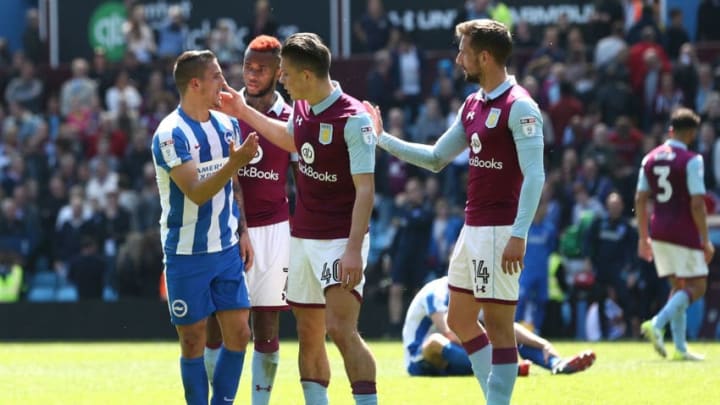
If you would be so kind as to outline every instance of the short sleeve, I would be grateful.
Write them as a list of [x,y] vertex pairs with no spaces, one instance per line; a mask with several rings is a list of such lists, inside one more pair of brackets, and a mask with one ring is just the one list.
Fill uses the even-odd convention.
[[161,132],[154,135],[151,147],[154,159],[157,165],[169,172],[173,168],[193,159],[189,151],[189,146],[186,138],[180,129],[176,128],[171,132]]
[[687,162],[687,184],[690,195],[702,195],[706,194],[706,190],[704,182],[704,163],[702,155],[697,155]]
[[348,118],[345,127],[344,136],[347,146],[350,159],[350,170],[352,175],[368,173],[374,173],[375,159],[375,149],[377,137],[374,130],[370,116],[366,113],[362,113]]

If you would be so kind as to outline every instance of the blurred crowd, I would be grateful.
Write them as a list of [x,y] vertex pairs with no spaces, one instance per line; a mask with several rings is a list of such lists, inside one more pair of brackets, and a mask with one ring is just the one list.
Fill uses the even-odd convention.
[[[563,14],[555,24],[539,29],[523,21],[514,21],[501,1],[471,0],[458,12],[458,19],[493,17],[511,26],[517,48],[509,69],[538,102],[544,114],[547,182],[530,234],[518,318],[549,335],[597,339],[639,336],[638,323],[666,299],[667,287],[655,277],[653,267],[636,259],[636,232],[630,223],[635,185],[641,156],[664,140],[669,112],[681,105],[696,109],[704,118],[695,149],[704,155],[706,183],[711,194],[717,192],[720,167],[716,162],[720,124],[720,66],[716,61],[699,59],[680,10],[671,10],[669,24],[660,24],[657,7],[639,1],[597,0],[591,22],[576,27]],[[161,211],[149,143],[158,122],[179,102],[172,79],[172,62],[184,49],[187,26],[179,9],[170,8],[166,25],[154,30],[145,21],[142,6],[127,0],[129,18],[123,29],[128,50],[120,62],[110,63],[100,48],[90,60],[75,59],[61,82],[48,81],[45,46],[38,33],[37,11],[29,10],[22,50],[10,54],[0,38],[0,185],[0,301],[71,301],[80,299],[157,298],[161,296],[162,253],[157,222]],[[397,335],[407,302],[424,282],[444,274],[455,241],[462,225],[468,154],[462,154],[437,175],[377,151],[376,204],[371,227],[372,242],[366,298],[387,301],[391,335]],[[368,0],[367,11],[353,26],[353,34],[372,56],[372,67],[367,73],[367,98],[382,107],[386,129],[396,137],[430,144],[448,127],[466,96],[477,90],[449,58],[431,58],[411,34],[392,24],[380,0]],[[218,56],[230,86],[242,87],[242,54],[224,21],[217,22],[205,42]],[[259,34],[278,35],[268,1],[258,0],[245,43]],[[720,40],[720,29],[714,21],[701,18],[696,37],[705,40]],[[720,3],[705,0],[698,11],[703,16],[720,15]],[[16,287],[10,281],[19,268],[24,276]],[[449,56],[456,45],[448,43]]]

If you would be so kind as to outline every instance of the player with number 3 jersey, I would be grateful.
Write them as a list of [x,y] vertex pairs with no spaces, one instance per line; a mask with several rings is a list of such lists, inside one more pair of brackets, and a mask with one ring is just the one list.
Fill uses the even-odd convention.
[[[671,297],[657,315],[641,325],[642,334],[651,341],[656,351],[663,357],[667,356],[663,341],[665,326],[670,322],[675,348],[674,358],[682,360],[701,360],[702,356],[688,352],[686,342],[686,310],[691,302],[704,295],[706,288],[709,262],[714,254],[714,247],[709,239],[706,215],[703,156],[689,150],[687,146],[694,142],[701,119],[691,110],[681,107],[672,114],[668,140],[648,153],[643,159],[638,181],[635,205],[639,237],[638,254],[642,258],[649,261],[654,259],[658,275],[669,278],[672,288]],[[648,201],[653,201],[652,215],[648,222]]]

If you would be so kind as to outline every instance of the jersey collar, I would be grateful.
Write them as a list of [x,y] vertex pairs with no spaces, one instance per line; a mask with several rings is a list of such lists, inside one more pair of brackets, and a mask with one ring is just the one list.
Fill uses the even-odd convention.
[[686,144],[675,139],[668,139],[665,143],[669,146],[678,148],[686,150],[688,149]]
[[283,97],[281,96],[279,92],[276,91],[274,92],[275,96],[275,101],[268,111],[268,113],[271,112],[276,116],[279,117],[282,113],[284,109],[284,105],[285,105]]
[[496,99],[500,96],[512,86],[517,84],[515,76],[511,75],[508,75],[505,81],[489,93],[485,93],[483,89],[478,90],[475,97],[479,100],[485,100],[487,101]]
[[342,94],[342,90],[339,83],[336,81],[331,81],[334,88],[330,95],[318,103],[310,107],[314,115],[318,115],[324,111],[331,106],[334,102],[338,100]]

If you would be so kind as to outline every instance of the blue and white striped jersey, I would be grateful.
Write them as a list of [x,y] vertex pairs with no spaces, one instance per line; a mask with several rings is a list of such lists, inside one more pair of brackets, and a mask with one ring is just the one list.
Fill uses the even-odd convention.
[[422,357],[422,344],[425,338],[431,334],[438,332],[437,328],[433,325],[431,315],[437,312],[444,313],[448,313],[449,295],[448,278],[445,276],[432,281],[423,286],[410,303],[405,319],[402,333],[405,356],[405,366],[408,367],[411,362],[419,361]]
[[161,121],[152,139],[152,150],[162,210],[160,221],[162,244],[166,255],[186,255],[219,252],[238,243],[237,229],[239,210],[233,197],[232,182],[229,180],[223,189],[210,200],[201,205],[197,205],[184,195],[168,174],[172,168],[191,160],[195,162],[198,175],[201,180],[210,176],[222,167],[228,160],[230,139],[235,139],[236,144],[240,144],[240,128],[237,120],[219,112],[210,111],[210,120],[203,122],[195,121],[178,107]]

